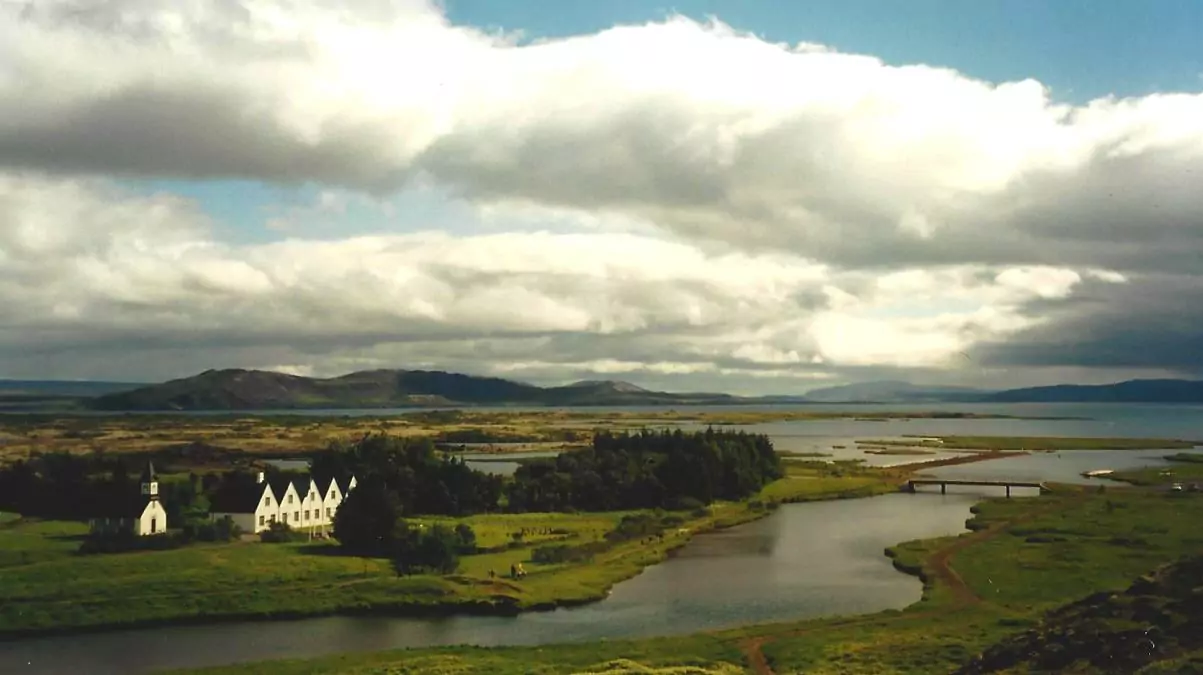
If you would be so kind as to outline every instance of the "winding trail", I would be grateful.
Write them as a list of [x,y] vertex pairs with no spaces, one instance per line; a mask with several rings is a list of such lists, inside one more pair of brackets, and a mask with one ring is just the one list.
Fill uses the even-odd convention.
[[[925,619],[943,615],[981,603],[982,599],[967,585],[951,564],[953,557],[964,549],[987,541],[1015,526],[1078,503],[1083,495],[1078,494],[1076,499],[1058,499],[1047,507],[1035,510],[995,523],[984,529],[960,536],[928,557],[923,566],[925,573],[929,574],[932,582],[942,584],[952,592],[954,601],[937,609],[897,616],[897,621],[906,620]],[[820,630],[836,627],[842,628],[884,621],[875,614],[843,621],[836,621],[779,634],[756,636],[745,638],[738,643],[749,668],[758,675],[777,675],[770,665],[763,651],[765,645],[782,638],[796,637]]]

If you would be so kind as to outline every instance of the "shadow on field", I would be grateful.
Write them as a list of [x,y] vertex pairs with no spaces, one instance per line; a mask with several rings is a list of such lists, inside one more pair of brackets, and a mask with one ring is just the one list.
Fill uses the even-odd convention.
[[307,544],[297,547],[298,552],[305,555],[310,555],[330,557],[357,558],[366,557],[344,551],[342,548],[336,545],[321,543]]

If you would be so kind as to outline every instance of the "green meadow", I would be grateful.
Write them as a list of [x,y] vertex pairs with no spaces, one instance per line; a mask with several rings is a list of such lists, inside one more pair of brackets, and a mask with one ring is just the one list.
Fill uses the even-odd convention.
[[[1159,566],[1203,550],[1203,532],[1197,525],[1203,515],[1203,496],[1127,489],[1090,490],[1062,487],[1041,498],[984,501],[975,507],[969,533],[960,536],[902,543],[888,551],[898,568],[925,580],[924,600],[907,609],[870,615],[757,626],[687,637],[524,648],[453,648],[404,650],[305,660],[259,663],[196,671],[212,675],[331,673],[377,674],[394,673],[660,673],[803,673],[821,675],[929,674],[956,670],[990,645],[1039,624],[1047,611],[1101,591],[1118,592]],[[1140,673],[1196,672],[1176,669],[1175,664],[1203,663],[1203,650],[1169,654]],[[1083,665],[1063,672],[1096,672]]]
[[[192,621],[250,617],[288,617],[343,612],[401,612],[451,611],[510,612],[597,600],[614,584],[659,561],[697,533],[765,516],[770,503],[869,495],[895,489],[893,474],[865,469],[798,462],[784,478],[767,486],[757,498],[742,502],[717,503],[702,512],[676,514],[675,525],[665,530],[662,537],[611,544],[583,562],[536,564],[530,559],[535,548],[550,544],[583,544],[603,540],[627,512],[567,514],[555,513],[477,515],[459,520],[444,518],[414,519],[414,524],[465,523],[474,528],[481,553],[462,557],[456,574],[397,577],[388,560],[347,556],[332,542],[198,544],[172,550],[84,556],[75,553],[87,528],[83,523],[6,519],[0,526],[0,634],[16,635],[47,631],[171,621]],[[506,578],[511,566],[521,563],[529,575],[517,580]]]

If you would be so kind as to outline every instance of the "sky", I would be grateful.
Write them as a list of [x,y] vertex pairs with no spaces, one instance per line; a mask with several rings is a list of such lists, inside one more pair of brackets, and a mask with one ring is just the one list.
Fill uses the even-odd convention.
[[1203,2],[1188,0],[999,0],[652,2],[425,0],[0,0],[0,378],[159,381],[215,368],[261,368],[323,377],[379,367],[443,369],[551,385],[581,379],[620,379],[664,390],[788,394],[848,382],[886,379],[990,387],[1203,376]]

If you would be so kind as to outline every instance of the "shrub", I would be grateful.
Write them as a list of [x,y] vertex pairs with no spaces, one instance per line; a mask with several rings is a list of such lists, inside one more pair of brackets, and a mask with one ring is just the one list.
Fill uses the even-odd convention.
[[295,531],[286,523],[276,521],[270,524],[268,529],[260,533],[260,540],[264,543],[286,543],[299,540],[305,536],[301,533]]
[[181,530],[181,536],[187,541],[214,542],[228,542],[236,539],[242,534],[242,530],[236,525],[230,517],[226,516],[216,521],[192,521],[185,524]]
[[575,546],[564,544],[552,545],[535,548],[532,552],[531,561],[535,563],[548,564],[562,563],[585,562],[592,560],[595,555],[605,550],[608,545],[604,542],[591,542]]
[[398,534],[396,548],[393,558],[393,566],[398,575],[404,575],[425,572],[448,574],[455,572],[459,562],[459,552],[470,537],[474,548],[475,536],[470,527],[462,525],[454,529],[444,525],[435,525],[429,528],[419,529],[408,528],[401,520],[398,524]]
[[679,496],[669,501],[668,508],[673,511],[695,511],[705,507],[704,503],[700,500],[690,496]]
[[138,551],[169,550],[179,548],[186,543],[182,536],[171,533],[167,533],[145,536],[140,536],[127,531],[118,533],[100,533],[89,535],[83,542],[78,550],[80,555],[120,553]]

